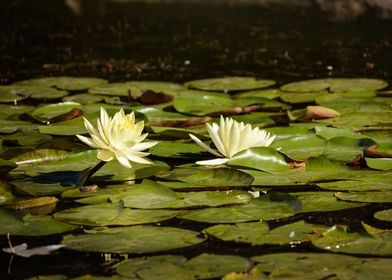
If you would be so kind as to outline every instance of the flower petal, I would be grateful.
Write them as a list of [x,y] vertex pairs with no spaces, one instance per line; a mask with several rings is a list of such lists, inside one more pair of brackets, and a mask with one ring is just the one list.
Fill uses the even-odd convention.
[[117,152],[116,154],[115,152],[115,155],[120,164],[123,165],[123,166],[128,168],[132,168],[132,166],[129,161],[126,155],[122,154],[124,153]]
[[214,123],[211,125],[207,123],[206,125],[209,135],[213,142],[216,147],[220,153],[221,155],[219,156],[226,156],[226,151],[219,134],[219,126]]
[[100,148],[100,146],[99,146],[90,138],[80,135],[76,135],[77,138],[82,142],[93,148]]
[[200,139],[195,136],[191,134],[189,134],[189,135],[193,141],[197,144],[203,149],[207,151],[216,156],[221,157],[222,155],[216,151],[212,149],[201,141]]
[[114,158],[114,153],[112,151],[105,149],[101,150],[100,150],[97,155],[97,158],[101,160],[106,162],[109,161],[113,160]]
[[196,161],[196,164],[201,165],[222,165],[228,162],[230,160],[227,158],[218,158],[210,160]]

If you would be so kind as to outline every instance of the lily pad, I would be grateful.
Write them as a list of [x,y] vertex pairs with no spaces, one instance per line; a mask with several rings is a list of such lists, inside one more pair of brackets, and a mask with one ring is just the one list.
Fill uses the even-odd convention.
[[202,254],[189,260],[181,256],[166,255],[162,256],[154,256],[146,258],[140,258],[127,260],[119,264],[116,268],[116,272],[120,275],[137,279],[163,279],[161,277],[173,279],[207,279],[220,277],[229,272],[238,271],[245,271],[250,268],[251,262],[245,258],[239,256],[229,255]]
[[53,119],[60,116],[70,112],[75,109],[77,109],[82,110],[83,108],[81,104],[74,102],[62,102],[60,103],[52,104],[40,106],[32,112],[31,111],[31,116],[35,119],[39,121],[44,123],[49,122]]
[[357,279],[356,269],[357,271],[363,264],[361,259],[352,256],[323,253],[279,253],[252,257],[252,260],[259,264],[256,267],[262,271],[269,274],[270,277],[281,279],[290,279],[294,280],[305,279],[324,279],[328,278],[345,279]]
[[4,181],[0,181],[0,205],[8,204],[13,202],[15,199],[15,197],[12,192],[10,184]]
[[117,203],[111,203],[92,205],[85,206],[68,209],[54,214],[54,218],[59,221],[77,225],[97,226],[120,225],[133,225],[155,223],[175,217],[178,212],[170,210],[139,210],[123,208],[123,203],[121,201]]
[[250,203],[246,204],[227,207],[215,208],[209,208],[197,210],[190,210],[179,215],[178,218],[193,221],[209,223],[234,223],[252,221],[267,220],[284,218],[293,215],[294,211],[286,201],[280,201],[272,200],[268,194],[257,199],[252,200]]
[[20,218],[16,215],[3,209],[0,209],[0,221],[2,225],[0,228],[0,234],[5,235],[7,234],[21,236],[42,236],[61,233],[74,230],[76,227],[71,225],[56,221],[52,217],[46,216],[35,216],[27,214],[22,218]]
[[359,191],[388,191],[392,189],[392,182],[376,181],[365,182],[361,181],[343,180],[344,181],[327,182],[323,182],[317,183],[318,186],[322,188],[327,190],[340,191],[354,191],[352,192]]
[[392,209],[386,209],[388,210],[379,211],[374,214],[374,217],[379,220],[383,221],[392,222]]
[[217,168],[177,168],[171,171],[168,176],[164,176],[165,179],[176,180],[192,184],[195,184],[205,186],[215,186],[219,187],[228,186],[248,186],[252,183],[253,179],[252,177],[244,172],[234,169],[222,167]]
[[346,201],[362,202],[369,203],[392,203],[392,191],[368,191],[364,192],[339,192],[335,193],[335,196],[339,199]]
[[206,233],[214,237],[224,241],[229,241],[239,243],[248,243],[252,245],[261,245],[268,244],[283,245],[292,243],[296,244],[309,241],[320,236],[320,234],[329,228],[325,226],[308,224],[302,221],[278,227],[271,230],[266,222],[260,222],[240,223],[233,225],[223,225],[223,224],[210,227],[204,230]]
[[392,168],[392,158],[365,158],[365,159],[367,166],[373,169],[380,170],[391,170]]
[[248,149],[237,154],[228,162],[228,165],[244,167],[248,167],[260,170],[273,172],[275,171],[277,172],[289,169],[289,167],[285,160],[284,156],[282,155],[274,149],[269,147],[260,147]]
[[192,246],[200,243],[205,240],[199,237],[197,232],[178,228],[168,227],[144,226],[134,226],[130,227],[120,227],[91,231],[87,234],[69,235],[64,236],[62,243],[69,249],[80,251],[113,253],[124,254],[122,253],[137,254],[159,252]]
[[15,85],[36,86],[56,87],[60,89],[72,91],[79,91],[86,90],[91,87],[107,83],[107,81],[102,79],[86,77],[74,77],[61,76],[57,77],[53,77],[41,78],[26,80],[15,83]]
[[2,159],[0,157],[0,175],[4,175],[8,173],[12,170],[16,168],[17,166],[13,161]]
[[159,141],[159,143],[151,148],[150,147],[149,151],[152,155],[161,157],[178,158],[187,158],[192,157],[196,154],[198,154],[204,151],[204,150],[200,148],[200,146],[194,143],[185,143],[170,141]]
[[368,233],[354,232],[349,232],[346,227],[334,226],[324,233],[323,237],[313,240],[312,244],[318,248],[334,252],[354,254],[362,254],[382,256],[388,256],[392,255],[392,232],[387,230],[381,230],[377,235],[369,235]]
[[253,77],[237,77],[233,77],[215,78],[196,80],[185,83],[185,87],[192,88],[201,90],[212,91],[222,91],[224,92],[249,90],[263,88],[271,86],[275,84],[275,81],[271,80],[257,79]]
[[302,81],[290,83],[282,86],[281,88],[283,91],[300,93],[307,92],[338,92],[369,91],[373,91],[387,87],[388,85],[385,81],[377,79],[355,78],[327,78],[325,79],[318,79]]

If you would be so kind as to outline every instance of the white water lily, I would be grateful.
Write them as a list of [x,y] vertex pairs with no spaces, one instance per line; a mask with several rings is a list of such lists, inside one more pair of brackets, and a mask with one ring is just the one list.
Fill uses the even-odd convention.
[[84,124],[91,138],[79,135],[76,135],[81,141],[93,148],[100,149],[96,157],[102,161],[107,162],[116,159],[124,166],[129,168],[133,167],[130,162],[134,162],[144,164],[153,164],[151,161],[143,158],[150,154],[142,151],[154,146],[158,142],[143,142],[149,133],[142,134],[144,127],[144,122],[142,121],[135,123],[135,117],[134,112],[126,115],[122,109],[111,118],[108,114],[105,109],[101,107],[100,117],[97,121],[97,129],[84,117]]
[[236,121],[231,118],[220,117],[220,126],[215,123],[211,124],[206,124],[209,135],[217,150],[211,148],[194,135],[189,134],[192,139],[203,149],[220,158],[218,158],[211,160],[197,161],[196,164],[203,165],[218,165],[227,163],[234,155],[244,150],[254,147],[267,147],[274,141],[275,137],[270,135],[270,133],[257,127],[252,129],[251,125]]

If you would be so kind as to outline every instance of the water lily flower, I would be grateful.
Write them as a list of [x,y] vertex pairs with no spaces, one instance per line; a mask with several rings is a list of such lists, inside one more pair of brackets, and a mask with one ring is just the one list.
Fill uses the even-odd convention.
[[144,122],[142,121],[135,123],[135,118],[134,111],[126,115],[122,109],[111,118],[108,114],[105,109],[101,107],[100,113],[100,117],[97,121],[97,129],[84,117],[84,124],[91,138],[80,135],[76,135],[82,142],[93,148],[100,149],[96,157],[102,161],[107,162],[116,159],[124,166],[129,168],[133,167],[130,162],[134,162],[144,164],[154,164],[149,160],[143,158],[150,154],[143,151],[157,144],[157,142],[143,142],[149,133],[142,134],[144,127]]
[[267,147],[274,141],[275,137],[270,135],[270,133],[257,127],[252,129],[251,125],[236,121],[231,118],[225,118],[221,115],[220,120],[220,125],[215,123],[211,124],[206,124],[209,135],[213,142],[217,150],[211,148],[194,135],[189,134],[192,139],[203,149],[218,157],[218,158],[211,160],[197,161],[196,164],[203,165],[218,165],[227,163],[234,155],[244,150],[254,147]]

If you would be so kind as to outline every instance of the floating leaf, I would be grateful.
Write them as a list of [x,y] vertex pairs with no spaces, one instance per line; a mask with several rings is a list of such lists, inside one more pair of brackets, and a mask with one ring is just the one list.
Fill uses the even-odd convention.
[[192,271],[189,271],[184,268],[183,265],[187,260],[185,257],[176,255],[164,255],[162,256],[156,256],[139,258],[133,259],[129,259],[120,263],[116,268],[116,272],[121,275],[133,279],[158,280],[166,278],[177,279],[194,279]]
[[193,221],[211,223],[231,223],[251,221],[285,218],[294,214],[294,212],[286,201],[272,200],[268,194],[257,199],[252,200],[249,204],[218,208],[209,208],[197,210],[190,210],[179,215],[178,218]]
[[352,233],[348,232],[346,228],[338,226],[334,226],[322,235],[323,237],[313,240],[312,243],[316,247],[334,252],[354,254],[362,254],[383,256],[392,255],[392,232],[387,230],[381,232],[374,236],[364,233],[354,232]]
[[6,205],[7,208],[14,209],[24,209],[28,208],[39,207],[49,205],[56,204],[58,200],[56,197],[52,197],[46,196],[48,197],[44,197],[26,198],[20,199],[10,204]]
[[21,236],[41,236],[61,233],[73,230],[75,227],[68,224],[62,223],[55,220],[48,216],[34,216],[27,214],[21,220],[19,217],[12,213],[2,209],[0,209],[0,222],[2,225],[0,228],[0,234],[5,235],[7,234]]
[[373,181],[365,182],[361,181],[343,180],[345,181],[325,182],[317,183],[318,186],[322,188],[327,190],[340,191],[388,191],[392,189],[392,184],[391,182],[377,181]]
[[59,221],[78,225],[97,226],[120,225],[135,225],[159,222],[165,220],[175,217],[178,212],[170,210],[136,210],[123,208],[123,202],[119,201],[118,203],[111,203],[92,205],[85,206],[68,209],[60,212],[55,213],[54,218]]
[[11,190],[11,186],[6,182],[4,181],[0,181],[0,205],[8,204],[13,202],[15,199],[15,198]]
[[245,271],[250,268],[251,263],[245,258],[238,256],[228,255],[202,254],[187,261],[186,257],[169,255],[159,256],[154,256],[146,258],[129,259],[123,262],[116,267],[116,272],[121,275],[137,279],[163,279],[161,277],[173,279],[207,279],[220,277],[229,272],[236,271]]
[[244,172],[234,169],[222,167],[218,168],[177,168],[171,171],[169,176],[166,176],[165,179],[169,179],[182,181],[187,183],[200,185],[205,186],[247,186],[251,184],[254,179],[249,175]]
[[16,168],[17,166],[13,161],[7,160],[0,158],[0,175],[4,175],[8,173],[12,170]]
[[34,110],[31,114],[32,117],[37,120],[44,123],[52,121],[55,118],[57,118],[71,112],[75,109],[83,110],[83,106],[81,104],[74,102],[62,102],[60,103],[45,105],[41,106]]
[[369,203],[391,203],[392,201],[392,191],[367,191],[365,192],[341,192],[335,193],[335,196],[339,199],[346,201],[362,202]]
[[373,91],[384,88],[389,85],[385,81],[376,79],[372,79],[348,78],[328,78],[324,79],[318,79],[303,81],[295,82],[284,85],[280,88],[284,91],[301,93],[304,92],[342,92],[365,91]]
[[270,244],[283,245],[293,243],[297,244],[301,242],[306,242],[319,237],[322,233],[329,228],[325,226],[308,224],[302,221],[278,227],[271,230],[270,229],[267,223],[263,222],[240,223],[233,225],[218,225],[210,227],[204,230],[206,233],[216,238],[226,241],[241,243],[248,243],[252,245],[259,245]]
[[91,87],[107,83],[107,81],[102,79],[86,77],[71,77],[62,76],[58,77],[53,77],[41,78],[26,80],[15,83],[15,85],[36,86],[56,87],[60,89],[73,91],[77,91],[86,90]]
[[158,144],[149,149],[149,151],[152,155],[161,157],[180,158],[185,158],[192,157],[196,154],[198,154],[204,151],[204,150],[200,148],[200,146],[194,143],[185,143],[169,141],[159,141]]
[[392,158],[365,158],[365,159],[367,166],[373,169],[380,170],[391,170],[392,168]]
[[226,77],[222,78],[216,78],[196,80],[185,83],[185,87],[192,88],[201,90],[214,91],[224,91],[222,92],[234,91],[249,90],[268,87],[274,85],[276,81],[270,80],[257,79],[253,77]]
[[383,221],[392,222],[392,209],[386,209],[388,210],[379,211],[374,214],[374,217],[379,220]]
[[277,172],[289,169],[289,167],[284,158],[281,154],[274,149],[269,147],[259,147],[255,148],[248,149],[237,154],[228,162],[228,165],[239,166],[244,167],[248,167],[260,170],[273,172],[275,171]]
[[256,267],[270,276],[268,277],[290,279],[296,280],[303,279],[324,279],[332,277],[339,279],[358,279],[356,271],[363,265],[362,259],[351,256],[335,254],[321,253],[279,253],[277,254],[268,254],[260,256],[256,256],[252,257],[252,260],[259,264]]
[[111,228],[93,231],[89,234],[69,235],[64,236],[62,243],[69,249],[80,251],[97,252],[106,252],[122,254],[124,253],[135,254],[140,254],[165,251],[175,249],[192,246],[204,242],[203,238],[198,237],[198,233],[194,231],[170,227],[138,226],[124,227]]

